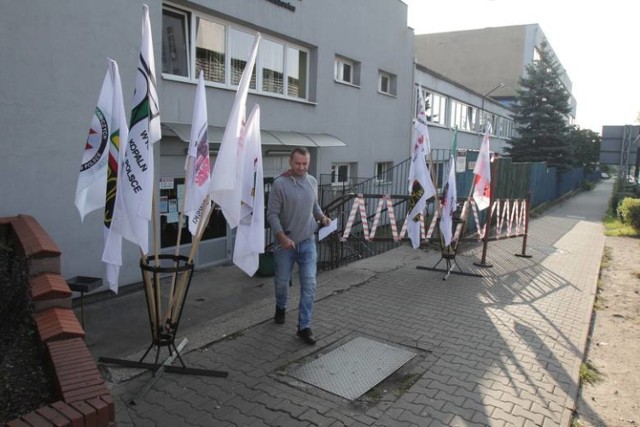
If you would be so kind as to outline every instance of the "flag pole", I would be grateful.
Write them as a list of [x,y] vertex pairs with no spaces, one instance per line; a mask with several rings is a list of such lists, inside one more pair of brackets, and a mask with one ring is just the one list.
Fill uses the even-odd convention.
[[[152,235],[154,256],[157,267],[158,253],[157,234],[156,230],[157,224],[156,216],[157,214],[155,190],[155,184],[152,190],[152,229],[153,227]],[[160,306],[156,307],[151,298],[151,284],[149,278],[149,272],[145,269],[143,269],[143,277],[147,291],[147,302],[153,310],[153,316],[157,321],[155,327],[155,331],[158,331],[159,325],[159,320]],[[147,257],[141,249],[141,258],[145,266],[147,266]],[[154,274],[154,281],[157,285],[158,276]]]
[[[471,183],[469,190],[466,204],[463,207],[463,209],[461,213],[461,218],[464,222],[466,225],[467,221],[467,218],[471,204],[472,203],[474,203],[473,198],[472,198],[475,185],[475,175],[474,173],[474,178]],[[481,140],[480,150],[482,146],[482,141],[484,140],[484,136]],[[479,224],[476,224],[476,227],[479,227]],[[458,234],[462,234],[462,230],[461,232]],[[486,127],[485,129],[485,134],[486,132]]]
[[[490,202],[488,208],[488,212],[486,221],[485,226],[481,259],[480,262],[476,262],[473,264],[480,267],[489,268],[493,267],[492,263],[487,263],[486,259],[488,243],[488,236],[491,228],[492,214],[493,207],[494,201],[495,179],[492,179],[489,185],[491,189],[490,194]],[[497,159],[494,159],[494,162],[492,174],[495,177],[497,171],[498,165]]]
[[[185,184],[185,194],[182,200],[179,216],[178,226],[178,230],[174,255],[175,257],[175,267],[177,268],[179,263],[178,258],[180,250],[182,229],[182,225],[184,218],[188,187]],[[165,318],[168,320],[172,317],[171,312],[173,308],[173,303],[177,271],[173,271],[171,278],[171,286],[168,295],[168,304]],[[186,177],[190,177],[190,170],[192,166],[192,160],[190,156],[187,156],[187,162]]]
[[[437,180],[434,174],[434,168],[432,156],[432,150],[430,150],[429,155],[429,170],[434,187],[436,192],[435,195],[436,207],[436,211],[438,215],[438,222],[441,218],[441,207],[440,198],[438,190]],[[443,242],[443,238],[442,233],[438,233],[440,237],[440,242],[442,247]]]
[[[450,150],[450,163],[452,159],[454,163],[449,165],[450,169],[451,167],[455,168],[455,162],[455,157],[458,153],[453,153],[451,152],[454,147]],[[450,255],[453,250],[454,255],[456,248],[452,248],[450,243],[446,248],[442,249],[444,254],[446,249],[446,254]],[[455,148],[457,151],[457,144],[456,140],[457,136],[457,126],[453,129],[454,133],[454,140],[456,146]],[[441,243],[444,243],[444,237],[441,232],[440,235]],[[439,221],[442,221],[442,215],[439,215]],[[454,203],[458,203],[455,200]],[[455,236],[455,231],[453,233]],[[453,242],[453,235],[452,240]],[[454,170],[455,175],[455,169]],[[456,246],[457,248],[457,243]]]
[[[176,292],[177,297],[171,301],[171,305],[167,311],[171,316],[171,321],[175,323],[176,312],[175,307],[179,307],[182,303],[184,299],[185,289],[188,277],[187,275],[190,271],[186,271],[181,274],[180,279]],[[187,264],[191,263],[195,255],[197,248],[198,247],[207,224],[214,209],[212,205],[208,210],[208,211],[205,217],[201,217],[198,225],[198,229],[196,235],[192,241],[192,245],[188,259]],[[203,204],[204,207],[211,202],[210,195],[207,195]]]
[[156,189],[155,182],[152,191],[152,235],[154,254],[157,258],[159,251],[158,245],[157,226],[157,214],[158,214],[156,205],[157,201],[156,196]]
[[[178,230],[176,242],[176,249],[174,255],[177,256],[179,255],[180,246],[182,230],[182,224],[184,217],[186,203],[188,188],[185,184],[185,193],[182,199],[182,204],[180,210],[178,226]],[[187,160],[186,177],[189,177],[191,173],[192,163],[192,159],[187,155]]]
[[[152,290],[149,276],[149,272],[144,268],[142,268],[143,279],[145,287],[147,303],[149,308],[150,314],[149,312],[152,331],[152,336],[155,337],[157,330],[156,313],[156,308],[152,298]],[[147,261],[147,257],[140,248],[141,258],[143,266],[148,266]]]

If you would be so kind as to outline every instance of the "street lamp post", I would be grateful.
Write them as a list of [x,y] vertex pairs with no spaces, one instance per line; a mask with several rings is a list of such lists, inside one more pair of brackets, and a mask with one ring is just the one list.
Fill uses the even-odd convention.
[[481,105],[480,114],[478,118],[477,125],[477,133],[480,134],[480,123],[481,119],[484,114],[484,107],[486,98],[495,91],[501,88],[505,87],[505,86],[504,82],[500,82],[499,84],[488,92],[483,95],[482,94]]

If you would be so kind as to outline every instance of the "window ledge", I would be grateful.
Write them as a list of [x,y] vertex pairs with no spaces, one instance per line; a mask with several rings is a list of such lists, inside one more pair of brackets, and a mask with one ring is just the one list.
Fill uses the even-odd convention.
[[[250,88],[249,91],[252,95],[260,96],[294,102],[311,105],[317,105],[316,102],[301,98],[289,97],[284,95],[266,92],[260,92]],[[162,79],[168,81],[188,84],[197,85],[197,81],[187,77],[174,75],[170,74],[162,73]],[[205,86],[208,87],[223,90],[236,92],[239,86],[231,86],[209,81],[205,81]]]
[[397,98],[397,95],[395,94],[385,92],[378,90],[377,92],[378,94],[393,98]]
[[360,89],[360,86],[349,82],[339,80],[334,78],[334,82],[338,83],[339,84],[355,88]]

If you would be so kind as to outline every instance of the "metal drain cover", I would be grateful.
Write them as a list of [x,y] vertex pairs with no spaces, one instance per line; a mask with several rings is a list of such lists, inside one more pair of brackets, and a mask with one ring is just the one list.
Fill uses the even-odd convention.
[[362,337],[358,337],[332,351],[290,372],[292,377],[332,393],[350,400],[356,399],[404,365],[416,355],[415,353]]

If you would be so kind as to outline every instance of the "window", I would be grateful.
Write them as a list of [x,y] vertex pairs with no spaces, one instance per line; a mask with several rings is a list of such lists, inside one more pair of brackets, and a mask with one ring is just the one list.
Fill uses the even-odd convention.
[[306,99],[307,93],[308,57],[307,52],[293,47],[287,47],[287,74],[288,78],[287,83],[287,95],[291,97]]
[[[163,9],[162,61],[163,77],[195,82],[200,72],[203,71],[205,80],[210,84],[231,88],[238,85],[256,35],[256,32],[218,18],[194,11],[180,10],[166,5]],[[308,50],[288,42],[263,35],[260,45],[255,67],[252,73],[250,88],[259,93],[302,100],[306,100],[309,92],[309,68],[310,54]],[[190,44],[195,43],[195,50]]]
[[[446,97],[442,95],[423,88],[423,97],[425,100],[425,109],[428,122],[437,124],[446,125]],[[417,115],[417,111],[416,109],[415,115]]]
[[389,73],[383,71],[379,71],[378,86],[378,92],[389,95],[397,95],[397,83],[396,76]]
[[196,77],[202,69],[205,80],[220,83],[224,83],[226,79],[225,68],[225,37],[226,30],[223,25],[201,18],[197,18],[196,35]]
[[451,104],[451,124],[454,128],[457,126],[459,130],[468,131],[475,131],[477,113],[477,109],[471,106],[452,99]]
[[337,185],[348,185],[349,181],[350,169],[350,164],[346,163],[338,163],[336,164],[332,164],[331,173],[331,180],[332,184]]
[[[232,29],[230,34],[231,85],[238,86],[240,82],[246,63],[247,57],[250,52],[256,36],[239,30]],[[250,87],[252,89],[256,89],[256,73],[255,66],[251,76]]]
[[491,113],[489,117],[491,121],[491,135],[493,136],[497,135],[498,123],[498,116]]
[[499,137],[507,139],[512,137],[513,130],[513,121],[503,117],[498,118],[498,125],[497,129],[494,133]]
[[[182,199],[184,192],[185,186],[183,177],[160,177],[160,184],[159,212],[160,216],[160,238],[161,248],[167,248],[176,246],[178,234],[180,234],[180,244],[188,244],[192,243],[192,236],[188,229],[188,217],[183,219],[181,226],[183,231],[180,231],[179,218],[180,220],[180,210],[183,206]],[[211,214],[209,221],[202,236],[203,241],[226,236],[227,230],[226,221],[220,209],[216,208]]]
[[359,63],[342,57],[336,57],[335,62],[335,73],[334,77],[336,81],[353,85],[359,85],[360,83],[359,73],[360,69]]
[[376,162],[374,168],[375,166],[374,176],[375,174],[375,180],[376,184],[386,184],[392,182],[392,174],[393,162]]
[[163,9],[163,16],[162,45],[162,72],[179,76],[189,77],[189,65],[187,23],[188,14],[171,9]]
[[482,113],[481,118],[479,129],[479,133],[484,134],[487,124],[490,123],[491,125],[491,130],[490,134],[493,136],[497,136],[497,130],[499,117],[492,113],[485,111]]
[[389,93],[390,91],[390,77],[386,74],[384,73],[380,73],[379,78],[379,85],[378,90],[383,93]]
[[262,90],[265,92],[280,94],[284,94],[284,45],[270,40],[263,40],[260,50],[259,63],[260,61],[262,72]]

